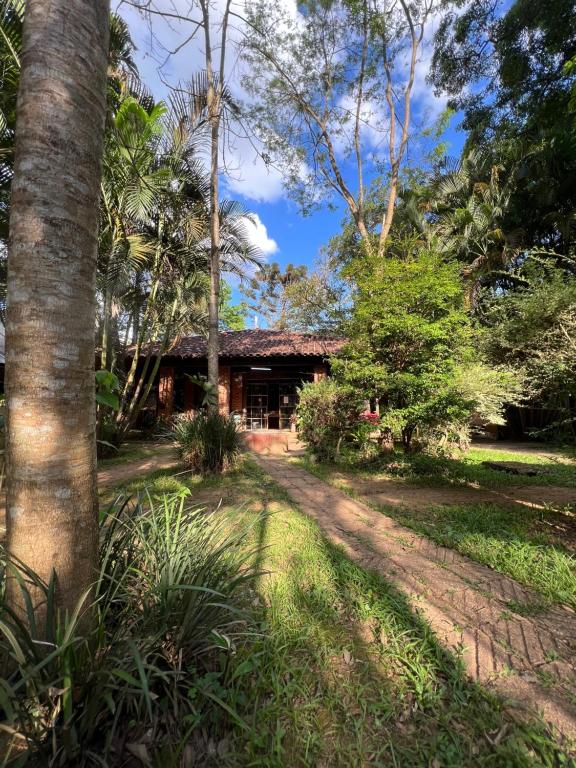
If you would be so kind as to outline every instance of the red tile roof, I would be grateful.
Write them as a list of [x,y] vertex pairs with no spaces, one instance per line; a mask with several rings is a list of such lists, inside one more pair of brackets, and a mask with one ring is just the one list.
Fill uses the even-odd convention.
[[[219,333],[220,350],[219,357],[257,357],[300,356],[327,357],[338,352],[345,343],[345,339],[330,338],[312,334],[262,329],[236,331],[225,331]],[[205,336],[195,335],[182,338],[170,349],[165,354],[172,357],[193,358],[206,358],[207,342]]]

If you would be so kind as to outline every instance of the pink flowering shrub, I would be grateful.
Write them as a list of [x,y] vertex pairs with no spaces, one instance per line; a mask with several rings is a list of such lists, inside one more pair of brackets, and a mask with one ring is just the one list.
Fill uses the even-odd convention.
[[360,414],[360,419],[365,422],[374,426],[378,425],[380,421],[380,414],[366,410]]

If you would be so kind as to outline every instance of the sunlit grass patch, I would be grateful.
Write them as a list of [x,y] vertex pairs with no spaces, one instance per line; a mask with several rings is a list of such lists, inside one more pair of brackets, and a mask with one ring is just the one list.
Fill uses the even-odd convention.
[[[367,464],[346,461],[338,465],[323,465],[311,462],[308,457],[300,457],[293,460],[324,479],[338,472],[347,472],[366,479],[392,480],[419,485],[439,487],[454,486],[470,486],[487,489],[529,485],[555,485],[567,487],[576,487],[576,464],[569,455],[543,456],[532,453],[508,452],[484,449],[475,447],[455,458],[435,457],[421,454],[407,455],[398,450],[392,455],[381,456]],[[488,462],[518,462],[537,473],[533,476],[514,474],[484,466]]]
[[490,504],[433,507],[423,510],[408,510],[401,508],[381,507],[382,511],[414,530],[423,533],[442,545],[450,547],[509,576],[535,589],[549,601],[566,603],[576,607],[576,557],[565,549],[559,541],[552,541],[550,537],[537,531],[534,524],[540,520],[540,513],[524,508],[517,510]]

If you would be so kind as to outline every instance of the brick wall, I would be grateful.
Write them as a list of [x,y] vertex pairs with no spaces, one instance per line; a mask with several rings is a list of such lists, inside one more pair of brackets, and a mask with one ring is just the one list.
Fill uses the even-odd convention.
[[218,398],[218,404],[219,412],[223,415],[228,415],[230,412],[230,366],[220,366],[219,371]]

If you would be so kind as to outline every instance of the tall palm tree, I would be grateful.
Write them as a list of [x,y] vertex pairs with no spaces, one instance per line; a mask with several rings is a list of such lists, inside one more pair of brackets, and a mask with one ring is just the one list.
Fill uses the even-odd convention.
[[[17,113],[15,155],[11,202],[6,341],[6,380],[8,467],[7,476],[7,540],[10,557],[24,562],[47,581],[56,572],[58,605],[70,610],[93,581],[98,537],[96,481],[94,358],[95,288],[101,161],[106,108],[106,82],[109,16],[107,0],[26,0]],[[18,592],[12,580],[11,599],[18,605]]]
[[504,231],[504,221],[513,187],[514,167],[513,162],[505,169],[481,152],[473,151],[464,156],[456,168],[439,179],[436,184],[431,209],[429,234],[433,234],[442,249],[462,262],[462,275],[467,283],[469,300],[473,304],[480,285],[497,281],[500,276],[510,276],[507,267],[518,251],[518,232]]

